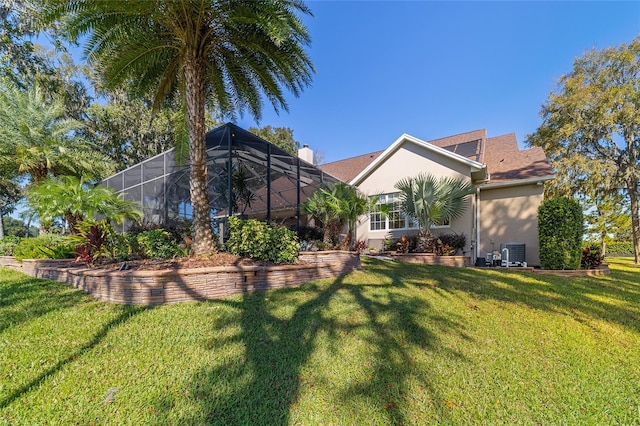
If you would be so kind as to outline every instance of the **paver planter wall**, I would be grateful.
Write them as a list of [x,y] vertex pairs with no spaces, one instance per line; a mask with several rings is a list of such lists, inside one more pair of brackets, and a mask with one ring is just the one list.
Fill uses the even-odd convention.
[[0,256],[0,266],[8,267],[9,268],[20,271],[22,270],[22,263],[14,258],[13,256]]
[[98,300],[124,304],[152,305],[185,301],[215,299],[234,294],[277,288],[296,286],[313,280],[336,277],[361,268],[360,257],[354,252],[328,252],[300,253],[300,259],[303,263],[296,265],[264,266],[231,266],[176,270],[140,271],[120,271],[88,268],[84,267],[60,267],[59,261],[35,260],[23,260],[21,271],[35,277],[55,280],[68,283],[91,294]]
[[552,275],[568,277],[574,277],[597,276],[610,275],[610,270],[608,264],[604,264],[592,269],[565,270],[551,270],[535,269],[533,272],[540,275]]
[[466,256],[437,256],[433,254],[425,253],[409,253],[407,254],[393,254],[389,256],[394,259],[402,262],[417,263],[431,265],[440,265],[456,267],[470,266],[470,258]]

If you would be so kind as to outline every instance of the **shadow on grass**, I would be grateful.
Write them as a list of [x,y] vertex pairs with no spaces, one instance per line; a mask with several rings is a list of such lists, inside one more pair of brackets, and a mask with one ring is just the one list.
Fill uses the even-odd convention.
[[[446,407],[427,374],[414,366],[411,351],[446,351],[448,356],[461,357],[458,353],[441,345],[438,333],[461,333],[463,326],[452,319],[430,314],[431,306],[426,300],[414,298],[407,294],[401,274],[384,286],[372,281],[356,284],[345,283],[345,277],[335,279],[329,284],[313,284],[270,292],[244,293],[240,300],[231,299],[208,302],[233,307],[237,313],[213,323],[211,328],[218,330],[228,327],[238,331],[224,338],[210,340],[207,350],[223,355],[231,345],[242,344],[245,355],[232,357],[219,365],[202,369],[193,377],[189,392],[198,408],[177,419],[178,424],[273,425],[288,424],[292,420],[290,411],[297,404],[304,381],[303,367],[319,349],[332,353],[344,346],[343,337],[357,332],[365,342],[367,353],[363,354],[371,364],[366,368],[373,373],[365,380],[350,380],[338,394],[326,396],[339,401],[354,398],[364,401],[389,423],[400,424],[410,422],[411,416],[406,407],[411,385],[417,380],[436,407]],[[358,323],[349,322],[349,312],[342,315],[330,310],[346,299],[348,308],[358,312]],[[172,401],[162,400],[156,406],[161,419],[165,419],[174,405]],[[292,313],[284,319],[275,311],[288,303]],[[436,330],[423,326],[424,316],[429,316],[429,325]],[[439,414],[444,421],[448,415],[444,408]]]
[[[76,290],[69,286],[64,286],[52,281],[48,281],[30,277],[14,272],[2,270],[0,276],[12,276],[0,285],[0,333],[8,328],[44,315],[56,310],[62,310],[73,306],[86,300],[86,295],[82,292]],[[14,274],[17,278],[13,279]]]
[[[464,321],[454,314],[440,315],[432,304],[432,294],[452,298],[471,298],[517,304],[573,317],[578,321],[600,319],[640,331],[640,274],[616,270],[609,277],[565,278],[513,272],[416,265],[365,259],[364,273],[348,279],[343,278],[265,293],[244,293],[242,298],[208,302],[233,308],[236,314],[218,318],[211,324],[212,330],[230,330],[223,337],[210,339],[206,349],[218,355],[219,364],[202,368],[192,377],[188,390],[194,408],[188,412],[170,414],[175,401],[161,400],[156,406],[160,422],[177,415],[177,424],[280,425],[298,421],[295,409],[301,396],[317,398],[323,416],[327,416],[327,401],[353,401],[349,409],[365,411],[385,423],[402,424],[415,422],[418,416],[410,411],[416,388],[421,389],[432,415],[443,423],[452,422],[451,413],[436,383],[438,374],[423,365],[415,366],[413,356],[417,351],[441,355],[449,359],[466,361],[462,355],[442,342],[441,337],[453,334],[464,340],[472,340],[465,332]],[[344,349],[346,338],[355,333],[365,342],[367,366],[353,366],[372,372],[365,378],[343,377],[334,389],[329,376],[336,371],[319,371],[314,379],[307,381],[308,365],[315,365],[319,353],[335,354]],[[228,349],[242,345],[241,355]],[[336,312],[336,305],[346,309]]]
[[423,270],[418,266],[387,262],[367,262],[366,268],[369,272],[392,276],[406,285],[412,285],[418,288],[428,288],[445,292],[451,295],[458,291],[480,299],[491,299],[508,303],[515,303],[535,309],[568,315],[576,319],[595,318],[624,326],[636,331],[640,331],[640,268],[637,273],[613,268],[609,276],[575,278],[532,274],[523,272],[511,272],[504,270],[480,270],[472,268],[450,268],[439,266],[433,266]]
[[[110,330],[124,323],[134,316],[150,308],[145,307],[119,306],[120,313],[113,319],[105,324],[83,345],[75,349],[65,358],[57,362],[57,363],[28,382],[23,384],[11,392],[4,399],[0,400],[0,409],[5,408],[13,402],[41,384],[47,379],[55,374],[68,364],[73,362],[81,357],[82,355],[96,347],[106,336]],[[77,293],[86,298],[84,294],[76,290]],[[47,282],[40,280],[43,285]],[[60,285],[58,282],[54,284]]]

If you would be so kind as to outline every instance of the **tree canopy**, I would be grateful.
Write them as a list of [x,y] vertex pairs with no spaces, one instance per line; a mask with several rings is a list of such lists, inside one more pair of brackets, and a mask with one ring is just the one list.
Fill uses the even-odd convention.
[[14,169],[14,176],[27,175],[31,182],[37,183],[49,176],[72,175],[87,175],[99,179],[107,176],[113,172],[113,165],[97,152],[94,145],[79,137],[77,131],[83,126],[80,122],[65,117],[64,102],[60,98],[47,99],[39,86],[34,86],[24,91],[12,84],[0,85],[0,169],[7,170]]
[[288,152],[294,156],[298,156],[298,150],[300,147],[300,142],[294,138],[292,129],[283,127],[273,127],[269,125],[259,128],[251,127],[247,130],[267,141],[272,143]]
[[623,190],[629,202],[636,263],[640,263],[640,221],[639,217],[640,177],[640,37],[627,44],[600,50],[593,50],[576,59],[571,72],[561,77],[558,89],[550,94],[541,111],[543,122],[534,134],[528,136],[528,143],[544,149],[558,173],[559,179],[557,185],[567,186],[572,193],[613,194]]
[[118,1],[112,0],[80,1],[53,0],[47,4],[48,21],[59,19],[66,23],[66,31],[73,40],[87,34],[85,50],[90,62],[100,72],[109,89],[130,84],[143,94],[154,93],[154,107],[159,107],[171,94],[180,93],[185,104],[189,135],[190,187],[194,226],[192,253],[197,255],[215,252],[216,248],[210,221],[205,148],[205,108],[208,103],[213,109],[232,116],[246,109],[257,118],[261,116],[264,95],[277,111],[287,108],[285,89],[296,96],[310,83],[313,66],[304,48],[310,41],[308,33],[297,13],[311,14],[301,0],[267,1],[258,0],[194,1]]

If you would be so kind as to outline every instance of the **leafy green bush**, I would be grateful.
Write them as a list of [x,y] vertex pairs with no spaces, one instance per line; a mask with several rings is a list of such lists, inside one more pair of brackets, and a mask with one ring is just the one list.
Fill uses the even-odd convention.
[[111,243],[111,248],[112,258],[121,261],[130,259],[134,253],[138,250],[138,246],[136,237],[129,234],[124,234],[114,233]]
[[145,231],[160,229],[167,231],[175,241],[182,242],[187,237],[191,237],[193,234],[193,226],[191,220],[181,219],[172,219],[169,223],[163,224],[151,223],[143,221],[144,222],[134,223],[128,230],[128,234],[135,236]]
[[229,252],[238,256],[244,256],[266,261],[271,261],[275,263],[296,263],[299,248],[295,232],[289,230],[284,227],[275,227],[254,219],[245,220],[241,220],[235,217],[230,217],[229,221],[230,237],[225,246]]
[[77,243],[73,238],[56,234],[45,234],[35,238],[23,238],[14,249],[13,253],[16,259],[20,260],[25,259],[42,259],[46,258],[55,259],[66,259],[75,257],[75,250]]
[[12,256],[15,248],[18,244],[22,238],[15,236],[6,236],[0,240],[0,256]]
[[169,258],[186,256],[186,251],[180,247],[174,237],[167,231],[163,229],[153,229],[151,230],[143,231],[136,236],[136,241],[144,257],[153,258]]
[[579,269],[582,255],[583,215],[579,203],[573,198],[555,198],[543,202],[538,209],[538,227],[540,250],[540,257],[541,267],[545,269]]
[[607,242],[606,247],[606,251],[608,255],[613,256],[634,256],[634,251],[633,242],[629,241],[610,241],[612,242]]

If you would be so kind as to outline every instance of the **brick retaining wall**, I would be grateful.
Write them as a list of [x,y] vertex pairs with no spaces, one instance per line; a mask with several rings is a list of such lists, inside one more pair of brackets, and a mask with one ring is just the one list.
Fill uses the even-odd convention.
[[390,257],[398,261],[411,263],[415,263],[431,265],[439,265],[455,267],[459,267],[470,266],[471,264],[470,258],[466,256],[437,256],[433,254],[425,253],[413,253],[403,254],[397,253],[399,254],[391,254]]
[[334,251],[330,252],[308,252],[300,253],[301,264],[295,265],[263,266],[236,266],[201,268],[180,270],[136,271],[120,271],[88,268],[84,267],[61,267],[58,260],[53,267],[51,261],[28,259],[23,260],[21,268],[9,265],[7,261],[0,259],[0,265],[9,267],[35,277],[68,283],[91,294],[98,300],[123,304],[153,305],[185,301],[215,299],[234,294],[286,287],[296,286],[319,279],[332,278],[346,274],[361,267],[359,255],[353,252]]

